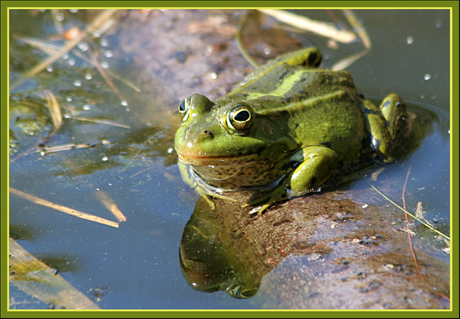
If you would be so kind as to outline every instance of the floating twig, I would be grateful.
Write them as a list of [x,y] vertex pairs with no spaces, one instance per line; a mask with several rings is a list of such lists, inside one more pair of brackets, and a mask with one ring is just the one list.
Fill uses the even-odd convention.
[[148,170],[150,170],[154,168],[153,166],[151,167],[149,167],[138,172],[130,176],[130,178],[132,178]]
[[[109,70],[105,70],[105,73],[110,76],[125,84],[126,85],[131,88],[138,93],[142,93],[142,90],[133,83],[126,79]],[[77,56],[90,64],[95,67],[96,67],[92,59],[90,59],[83,54],[79,51],[74,49],[73,53]]]
[[39,260],[29,252],[27,251],[13,239],[9,237],[9,252],[10,256],[9,261],[11,271],[9,279],[10,282],[26,293],[40,300],[46,304],[52,304],[58,307],[64,307],[67,309],[100,309],[100,307],[78,290],[46,264]]
[[355,54],[349,55],[351,56],[346,57],[333,65],[331,68],[331,70],[336,71],[342,70],[346,68],[352,64],[363,56],[367,54],[370,51],[367,49],[365,50]]
[[350,43],[356,40],[357,38],[356,34],[350,31],[346,30],[340,30],[330,24],[318,21],[313,20],[293,13],[282,10],[274,9],[257,9],[266,14],[274,17],[278,20],[304,30],[306,30],[335,40],[344,43]]
[[348,21],[353,28],[356,33],[359,37],[365,48],[365,50],[355,54],[353,54],[341,60],[337,63],[330,68],[335,71],[345,69],[370,51],[372,45],[371,44],[370,38],[366,30],[358,20],[353,11],[348,9],[344,9],[343,12]]
[[46,146],[42,149],[37,150],[37,152],[53,153],[63,151],[78,149],[83,148],[87,148],[93,146],[90,144],[79,144],[69,143],[67,144],[60,145],[54,146]]
[[92,62],[92,63],[97,69],[100,74],[109,86],[120,99],[121,101],[125,101],[125,99],[118,89],[113,83],[112,81],[106,73],[99,63],[97,59],[98,53],[93,53],[89,45],[88,47],[88,51],[90,55]]
[[427,224],[423,221],[415,216],[399,205],[393,201],[387,196],[382,192],[374,186],[366,179],[365,178],[366,181],[371,187],[372,188],[384,198],[398,208],[427,227],[431,229],[433,231],[437,233],[443,237],[449,240],[451,239],[446,235],[435,229],[428,224]]
[[343,12],[348,21],[353,28],[354,30],[361,40],[363,44],[366,49],[370,49],[372,45],[371,46],[371,41],[369,36],[367,32],[363,26],[358,20],[353,11],[348,9],[344,9]]
[[240,20],[238,24],[237,30],[235,36],[237,45],[240,52],[249,63],[256,68],[259,67],[259,63],[248,53],[244,46],[242,42],[241,36],[242,30],[249,16],[247,12],[246,12]]
[[410,248],[416,268],[418,273],[420,277],[433,291],[447,300],[450,300],[450,298],[437,290],[426,280],[421,271],[413,246],[411,237],[413,234],[409,227],[408,212],[406,211],[405,194],[406,187],[408,179],[411,169],[411,165],[410,165],[407,172],[405,181],[402,193],[403,207],[405,211],[405,216],[406,228],[405,230],[408,234],[408,239]]
[[62,116],[59,104],[56,99],[54,94],[49,90],[43,90],[43,92],[48,102],[44,105],[49,109],[53,124],[54,128],[53,134],[54,133],[56,132],[61,128],[62,124]]
[[100,124],[110,125],[124,128],[128,129],[132,128],[130,126],[113,122],[108,120],[99,120],[86,118],[66,116],[66,119],[70,119],[83,121],[92,122]]
[[30,201],[34,203],[54,209],[65,213],[79,218],[88,220],[109,226],[119,228],[119,224],[115,222],[93,215],[89,214],[64,206],[57,204],[51,202],[35,196],[26,193],[18,190],[14,188],[10,187],[9,189],[10,193],[14,194]]
[[60,58],[74,48],[86,35],[95,31],[104,24],[107,20],[111,18],[113,14],[118,10],[115,9],[108,9],[102,11],[88,26],[86,31],[80,31],[78,35],[74,38],[66,42],[59,52],[57,52],[41,62],[23,74],[23,76],[16,82],[10,85],[10,90],[15,88],[22,83],[25,78],[34,76],[40,72]]
[[104,192],[100,190],[95,193],[98,198],[99,198],[106,208],[110,210],[115,217],[119,222],[123,222],[127,220],[127,219],[110,197]]
[[63,33],[63,27],[61,22],[58,18],[59,13],[59,9],[51,9],[52,19],[57,32],[57,34],[62,35]]

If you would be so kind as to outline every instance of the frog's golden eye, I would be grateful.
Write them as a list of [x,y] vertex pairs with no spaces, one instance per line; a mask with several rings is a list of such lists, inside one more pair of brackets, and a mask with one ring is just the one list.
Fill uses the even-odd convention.
[[191,99],[190,97],[185,99],[179,104],[178,110],[180,114],[182,114],[183,117],[182,120],[183,121],[187,120],[189,112]]
[[242,104],[238,104],[233,107],[228,114],[227,121],[227,125],[232,129],[240,131],[244,131],[249,129],[253,123],[254,119],[253,112],[249,106]]

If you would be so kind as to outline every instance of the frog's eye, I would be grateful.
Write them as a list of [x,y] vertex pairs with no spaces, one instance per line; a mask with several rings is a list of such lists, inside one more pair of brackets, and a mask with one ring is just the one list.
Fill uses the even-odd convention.
[[227,121],[227,125],[231,128],[235,130],[242,131],[248,130],[251,126],[254,120],[253,112],[249,106],[241,104],[238,104],[232,108],[228,114]]
[[179,104],[178,110],[180,114],[182,114],[183,117],[182,120],[183,121],[187,120],[189,112],[191,99],[190,97],[185,99]]

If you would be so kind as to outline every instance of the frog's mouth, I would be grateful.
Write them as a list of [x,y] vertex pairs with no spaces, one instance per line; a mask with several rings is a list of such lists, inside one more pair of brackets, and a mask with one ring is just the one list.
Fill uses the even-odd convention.
[[184,163],[196,166],[219,166],[240,165],[244,163],[249,164],[256,162],[257,154],[247,154],[231,156],[207,156],[192,154],[182,154],[178,152],[178,159]]

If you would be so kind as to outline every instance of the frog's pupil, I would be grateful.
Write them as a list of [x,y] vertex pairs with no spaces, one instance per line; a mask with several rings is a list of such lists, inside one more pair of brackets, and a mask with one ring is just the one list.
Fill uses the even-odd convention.
[[184,112],[185,110],[185,100],[184,100],[180,103],[179,107],[179,111],[181,112]]
[[236,114],[234,118],[236,121],[243,122],[247,121],[250,117],[249,111],[243,110]]

